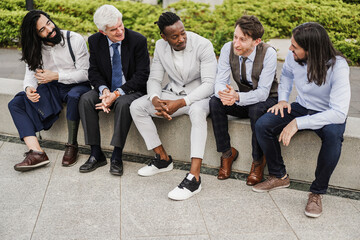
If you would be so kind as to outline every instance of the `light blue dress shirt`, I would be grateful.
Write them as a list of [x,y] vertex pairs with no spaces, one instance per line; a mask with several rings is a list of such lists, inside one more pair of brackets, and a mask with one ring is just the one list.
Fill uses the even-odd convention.
[[325,84],[319,86],[314,83],[308,83],[307,72],[307,65],[302,66],[294,60],[293,53],[289,51],[282,69],[282,73],[278,90],[278,100],[288,102],[290,93],[294,83],[298,93],[295,101],[307,109],[319,111],[319,113],[296,118],[298,129],[310,129],[314,130],[319,129],[326,125],[333,124],[341,124],[345,122],[349,107],[351,95],[349,77],[349,67],[345,59],[340,56],[336,57],[336,62],[334,66],[328,69]]
[[[276,70],[277,62],[277,55],[275,50],[271,47],[269,47],[265,55],[262,71],[260,75],[257,89],[247,92],[238,92],[240,101],[235,103],[241,106],[249,105],[264,101],[268,98],[273,81]],[[231,42],[227,42],[222,48],[218,62],[216,79],[215,86],[215,96],[219,98],[218,92],[226,89],[226,84],[230,84],[231,67],[229,61]],[[252,85],[251,75],[252,71],[253,63],[255,58],[256,52],[256,46],[254,50],[249,56],[246,62],[246,74],[248,82]],[[242,57],[239,57],[240,71],[241,72]]]
[[[109,46],[111,62],[112,65],[112,60],[114,52],[114,51],[111,45],[113,42],[107,37],[108,42]],[[100,87],[99,85],[99,93],[100,97],[102,95],[102,91],[106,88],[108,89],[109,88],[105,85],[101,85]],[[122,73],[122,84],[123,86],[126,82],[126,80],[123,71]],[[118,47],[119,53],[121,56],[121,45],[122,41],[118,41],[119,45]],[[125,95],[125,93],[121,88],[117,88],[121,95]]]

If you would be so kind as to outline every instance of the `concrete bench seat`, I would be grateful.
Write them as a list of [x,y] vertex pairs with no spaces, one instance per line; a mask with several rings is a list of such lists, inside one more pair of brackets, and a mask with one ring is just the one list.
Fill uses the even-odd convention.
[[[314,178],[317,157],[321,144],[320,138],[313,131],[301,131],[296,134],[288,147],[282,147],[283,157],[289,174],[291,179],[307,182],[311,182]],[[331,179],[330,184],[336,187],[351,189],[360,191],[360,166],[359,162],[360,150],[360,118],[348,117],[341,157],[337,167],[334,172]],[[186,162],[190,162],[190,131],[191,125],[188,116],[181,116],[169,121],[162,119],[155,119],[155,124],[158,126],[159,134],[168,153],[172,155],[173,159]],[[236,119],[229,116],[229,130],[232,144],[239,152],[239,157],[233,166],[233,170],[246,173],[250,170],[252,160],[251,153],[251,133],[250,124],[248,119]],[[5,134],[14,136],[18,136],[18,134],[7,107],[8,103],[16,93],[22,90],[22,81],[9,79],[0,79],[0,85],[7,87],[0,89],[0,107],[1,111],[0,122],[0,134]],[[128,153],[153,156],[153,152],[147,150],[144,141],[134,125],[132,124],[124,151]],[[210,167],[217,168],[220,164],[220,154],[216,152],[216,148],[211,119],[208,117],[208,132],[206,148],[203,164]],[[42,131],[41,135],[43,139],[61,142],[65,142],[67,138],[65,111],[63,111],[59,119],[49,131]],[[112,136],[113,126],[113,115],[100,112],[100,119],[102,148],[112,150],[112,146],[109,144]],[[78,139],[80,145],[84,145],[83,129],[80,126]]]

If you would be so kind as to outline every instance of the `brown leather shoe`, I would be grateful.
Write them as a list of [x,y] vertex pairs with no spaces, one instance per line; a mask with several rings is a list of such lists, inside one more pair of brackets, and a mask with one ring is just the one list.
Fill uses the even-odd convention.
[[263,174],[265,165],[266,165],[266,161],[265,156],[264,156],[261,163],[254,163],[253,161],[251,168],[249,176],[248,176],[246,184],[250,186],[257,185],[255,184],[260,183],[263,178]]
[[315,218],[320,216],[322,213],[322,200],[321,202],[322,196],[319,194],[310,193],[309,195],[308,202],[305,209],[305,214],[306,216]]
[[256,192],[265,192],[277,189],[286,188],[290,186],[290,182],[289,175],[286,175],[286,178],[282,179],[283,178],[277,178],[274,176],[269,176],[265,181],[255,185],[255,186],[252,187],[252,190]]
[[35,168],[36,168],[47,165],[47,164],[51,162],[49,161],[48,157],[45,152],[39,153],[40,152],[35,152],[32,150],[29,151],[24,154],[25,158],[22,162],[15,165],[14,168],[16,171],[20,171],[22,172],[34,169]]
[[231,156],[227,158],[222,158],[221,156],[221,166],[219,170],[218,177],[216,177],[220,180],[224,180],[230,177],[232,164],[237,158],[238,156],[238,151],[234,148],[232,146],[231,151]]
[[68,144],[68,142],[65,146],[65,152],[62,161],[62,166],[67,167],[69,167],[75,165],[77,161],[78,149],[78,145],[76,144],[77,145]]

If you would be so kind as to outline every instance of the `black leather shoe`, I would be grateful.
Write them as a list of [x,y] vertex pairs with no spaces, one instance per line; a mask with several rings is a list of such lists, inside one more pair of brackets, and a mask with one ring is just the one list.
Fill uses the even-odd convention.
[[121,176],[123,175],[123,164],[122,160],[119,160],[111,159],[110,171],[109,171],[112,175]]
[[99,167],[103,166],[107,164],[107,161],[105,156],[102,152],[102,154],[98,160],[93,156],[90,156],[88,160],[81,166],[80,166],[79,170],[81,173],[85,173],[93,171]]

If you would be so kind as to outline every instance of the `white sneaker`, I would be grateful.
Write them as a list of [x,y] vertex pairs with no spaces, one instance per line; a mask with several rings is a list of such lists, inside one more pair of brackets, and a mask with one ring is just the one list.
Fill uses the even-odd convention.
[[152,176],[159,173],[164,172],[170,171],[173,169],[173,165],[172,158],[169,154],[169,161],[163,160],[160,159],[160,155],[158,154],[156,154],[155,159],[151,159],[153,160],[146,166],[145,166],[138,170],[138,175],[146,177],[148,176]]
[[168,197],[173,200],[185,200],[200,192],[201,190],[201,179],[199,176],[199,181],[196,181],[196,177],[191,174],[187,173],[186,176],[182,182],[178,186],[168,193]]

